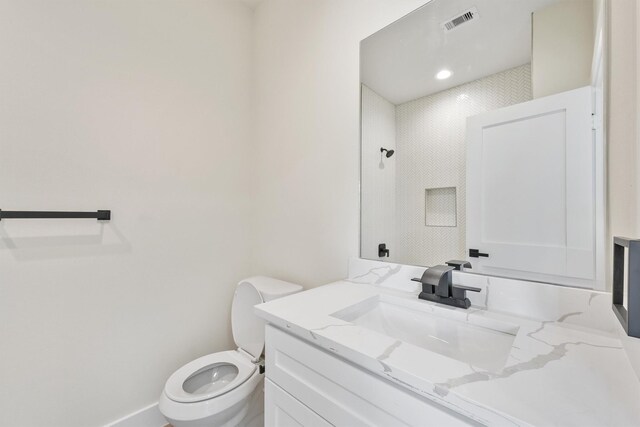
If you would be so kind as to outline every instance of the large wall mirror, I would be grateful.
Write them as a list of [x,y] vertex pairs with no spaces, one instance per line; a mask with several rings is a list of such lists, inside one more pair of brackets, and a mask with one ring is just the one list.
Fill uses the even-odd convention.
[[604,289],[605,238],[604,153],[602,130],[603,81],[602,0],[434,0],[361,42],[361,258],[432,267],[452,259],[469,260],[473,266],[469,272],[599,289]]

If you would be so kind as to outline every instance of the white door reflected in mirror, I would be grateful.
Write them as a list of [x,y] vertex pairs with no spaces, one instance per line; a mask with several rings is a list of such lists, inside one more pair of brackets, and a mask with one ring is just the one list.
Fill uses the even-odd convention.
[[[604,289],[605,251],[603,137],[596,124],[602,122],[602,42],[602,15],[599,1],[525,0],[434,0],[362,41],[361,51],[361,257],[380,260],[378,246],[383,242],[390,251],[385,261],[424,266],[439,265],[451,259],[468,259],[473,265],[471,272],[599,289]],[[394,157],[381,159],[379,147],[394,149]],[[470,248],[489,257],[469,257]]]

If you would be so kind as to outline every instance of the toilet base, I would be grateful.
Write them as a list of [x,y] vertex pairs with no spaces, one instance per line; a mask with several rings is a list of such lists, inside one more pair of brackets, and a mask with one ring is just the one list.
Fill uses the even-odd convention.
[[263,427],[264,423],[264,378],[262,377],[249,398],[241,401],[232,407],[219,414],[214,414],[205,418],[188,420],[180,420],[172,419],[166,416],[168,422],[174,427]]
[[244,417],[239,422],[238,426],[243,427],[264,427],[264,377],[257,386],[256,389],[247,406],[247,411]]

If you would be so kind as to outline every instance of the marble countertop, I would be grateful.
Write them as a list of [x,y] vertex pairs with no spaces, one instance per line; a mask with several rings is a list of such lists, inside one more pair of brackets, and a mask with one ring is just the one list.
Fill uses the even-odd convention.
[[[491,308],[473,306],[468,310],[447,307],[418,299],[411,291],[389,288],[345,280],[256,306],[257,315],[285,330],[372,372],[485,425],[586,426],[640,426],[640,382],[634,372],[617,335],[607,330],[589,327],[575,320],[583,316],[583,311],[575,309],[558,315],[555,319],[538,319],[501,312]],[[352,306],[376,298],[403,302],[424,311],[445,310],[462,322],[497,322],[516,326],[517,330],[506,359],[498,368],[483,368],[474,363],[460,361],[380,332],[341,319],[336,315]],[[582,302],[591,306],[596,292]]]

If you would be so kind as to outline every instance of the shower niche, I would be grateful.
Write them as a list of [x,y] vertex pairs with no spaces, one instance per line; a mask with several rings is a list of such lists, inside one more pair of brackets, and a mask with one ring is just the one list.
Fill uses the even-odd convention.
[[456,187],[444,187],[442,188],[427,188],[425,191],[425,226],[430,227],[457,227],[457,216]]

